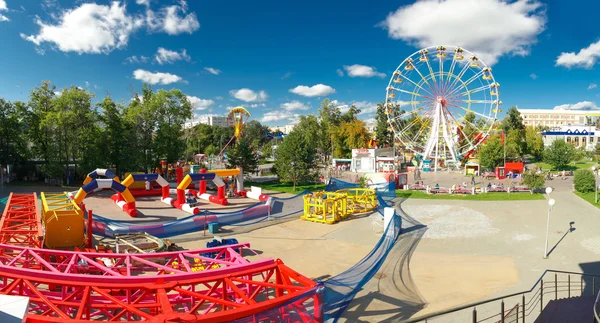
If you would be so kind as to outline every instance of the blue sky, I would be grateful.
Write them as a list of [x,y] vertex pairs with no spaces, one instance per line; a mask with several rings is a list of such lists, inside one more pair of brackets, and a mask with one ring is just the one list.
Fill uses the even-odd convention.
[[0,0],[0,97],[12,100],[26,100],[30,89],[44,80],[50,80],[60,88],[72,85],[85,87],[102,97],[107,93],[117,100],[129,101],[133,91],[139,91],[144,80],[154,83],[153,88],[178,88],[191,97],[198,113],[226,114],[228,107],[242,105],[249,109],[254,118],[270,125],[284,125],[296,119],[298,115],[315,112],[321,100],[327,97],[342,106],[355,103],[367,112],[360,115],[365,120],[373,117],[374,104],[385,100],[385,90],[392,72],[404,58],[423,47],[444,44],[461,46],[477,54],[492,67],[495,78],[501,85],[501,98],[505,107],[516,105],[522,108],[596,108],[600,103],[600,76],[597,64],[600,60],[600,30],[596,23],[600,2],[579,0],[563,1],[436,0],[414,1],[208,1],[158,0],[100,1]]

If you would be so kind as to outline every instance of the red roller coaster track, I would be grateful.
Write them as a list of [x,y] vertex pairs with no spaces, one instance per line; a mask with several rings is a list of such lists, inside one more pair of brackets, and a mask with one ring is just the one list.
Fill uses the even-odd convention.
[[41,244],[38,237],[40,233],[35,194],[27,195],[11,194],[0,224],[2,240],[11,244],[0,244],[0,294],[29,296],[29,310],[25,323],[48,322],[76,322],[105,321],[133,322],[137,321],[164,322],[323,322],[320,288],[317,283],[297,273],[278,260],[267,259],[251,262],[242,257],[243,250],[250,250],[248,243],[208,249],[138,255],[60,251],[35,248]]
[[37,197],[35,193],[31,194],[18,194],[10,193],[5,209],[0,220],[0,243],[26,247],[32,247],[41,248],[42,244],[41,240],[43,236],[37,204]]

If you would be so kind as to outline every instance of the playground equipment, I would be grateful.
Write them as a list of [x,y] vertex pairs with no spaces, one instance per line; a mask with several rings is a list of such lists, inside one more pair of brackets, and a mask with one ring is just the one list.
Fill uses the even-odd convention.
[[304,213],[301,217],[301,219],[320,223],[333,224],[346,218],[353,214],[363,213],[373,211],[377,206],[376,195],[374,189],[360,188],[350,188],[331,192],[321,191],[304,195]]
[[41,220],[44,225],[45,232],[44,241],[44,245],[49,248],[65,248],[78,247],[84,245],[85,241],[84,232],[84,214],[78,203],[69,197],[68,193],[49,194],[42,192],[41,197],[42,207]]
[[[450,162],[458,162],[469,156],[488,135],[493,127],[501,104],[498,88],[500,84],[496,82],[491,69],[476,55],[460,47],[448,46],[439,46],[421,49],[404,60],[393,73],[386,90],[385,112],[388,118],[388,122],[396,138],[405,149],[415,153],[423,163],[420,167],[426,168],[424,162],[430,160],[433,171]],[[412,109],[402,115],[397,107],[406,102]]]
[[[137,211],[135,203],[135,199],[127,187],[114,178],[110,179],[92,179],[88,182],[87,177],[83,185],[73,197],[74,202],[79,205],[87,195],[99,189],[112,189],[118,193],[118,197],[113,200],[121,209],[133,217],[137,216]],[[68,195],[72,197],[72,194]]]
[[232,137],[222,149],[217,156],[221,156],[225,150],[231,143],[234,140],[238,140],[242,135],[242,131],[247,121],[251,115],[244,107],[239,106],[230,110],[229,114],[227,119],[229,124],[234,128],[234,134]]

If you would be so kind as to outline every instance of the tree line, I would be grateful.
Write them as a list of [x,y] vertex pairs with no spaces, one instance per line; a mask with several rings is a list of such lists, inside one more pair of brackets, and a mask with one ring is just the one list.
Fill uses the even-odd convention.
[[0,165],[13,164],[18,178],[41,179],[56,179],[60,181],[70,177],[80,178],[97,167],[113,167],[118,173],[150,170],[157,165],[159,159],[176,160],[182,156],[186,143],[183,134],[183,123],[192,117],[192,106],[183,93],[178,89],[154,91],[149,85],[144,84],[141,93],[136,93],[130,102],[116,102],[108,95],[94,104],[95,94],[85,89],[74,86],[57,91],[56,86],[45,80],[41,85],[31,90],[27,102],[17,101],[11,102],[0,98]]

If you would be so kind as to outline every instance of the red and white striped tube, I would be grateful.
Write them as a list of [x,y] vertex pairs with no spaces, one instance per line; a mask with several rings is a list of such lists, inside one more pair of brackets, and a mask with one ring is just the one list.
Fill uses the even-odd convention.
[[138,212],[136,208],[136,206],[135,202],[131,202],[129,203],[125,202],[125,201],[122,196],[121,193],[117,192],[117,193],[111,196],[111,200],[113,200],[117,206],[123,210],[125,212],[132,217],[136,217]]

